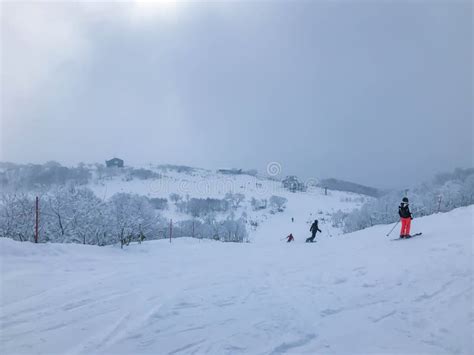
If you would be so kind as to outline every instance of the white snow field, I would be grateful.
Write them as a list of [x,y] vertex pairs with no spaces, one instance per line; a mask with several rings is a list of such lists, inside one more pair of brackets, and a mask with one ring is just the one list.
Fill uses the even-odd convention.
[[424,235],[413,239],[390,241],[397,235],[398,227],[389,238],[385,236],[391,226],[384,225],[341,236],[322,236],[317,243],[303,244],[305,235],[296,235],[296,242],[289,244],[278,240],[281,235],[266,235],[266,242],[237,244],[187,239],[153,241],[124,248],[75,245],[21,243],[4,239],[0,240],[1,269],[0,354],[301,354],[473,354],[474,350],[472,341],[474,320],[473,301],[473,234],[474,206],[413,220],[413,232],[422,231]]

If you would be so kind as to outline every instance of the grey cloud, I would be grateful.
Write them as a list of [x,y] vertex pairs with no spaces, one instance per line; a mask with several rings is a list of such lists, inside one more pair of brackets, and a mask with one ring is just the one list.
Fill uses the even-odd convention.
[[[41,63],[48,69],[33,90],[17,100],[11,98],[16,82],[14,76],[2,82],[2,159],[22,162],[56,160],[66,163],[101,161],[112,155],[119,155],[131,163],[168,162],[213,168],[234,166],[264,170],[269,161],[279,161],[285,174],[328,177],[333,176],[382,187],[405,185],[407,179],[417,182],[438,171],[473,164],[472,87],[472,5],[467,2],[442,3],[416,2],[384,3],[282,2],[186,3],[174,21],[164,21],[162,17],[146,20],[141,26],[127,18],[127,6],[77,9],[63,5],[57,17],[74,19],[73,36],[80,45],[69,46],[65,40],[57,41],[52,28],[45,32],[45,50],[53,45],[64,46],[64,51],[53,51],[61,60],[45,56]],[[15,63],[29,64],[34,59],[3,24],[2,52],[10,58],[2,64],[2,73],[16,73]],[[13,11],[29,12],[29,5],[5,7],[2,21]],[[50,2],[48,10],[57,6]]]

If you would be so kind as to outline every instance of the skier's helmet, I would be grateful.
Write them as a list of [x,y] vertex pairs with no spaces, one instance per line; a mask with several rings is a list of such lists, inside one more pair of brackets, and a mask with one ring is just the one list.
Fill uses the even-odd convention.
[[402,200],[402,202],[407,203],[409,202],[408,198],[406,197],[405,196]]

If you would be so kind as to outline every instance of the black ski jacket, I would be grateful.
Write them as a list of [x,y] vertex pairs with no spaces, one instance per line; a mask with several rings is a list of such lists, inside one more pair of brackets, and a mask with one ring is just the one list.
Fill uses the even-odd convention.
[[404,204],[402,203],[399,207],[399,216],[402,218],[412,218],[412,215],[409,209],[409,208],[408,204]]
[[311,225],[310,231],[316,233],[316,231],[322,232],[321,231],[318,227],[318,223],[317,222],[313,222],[312,227]]

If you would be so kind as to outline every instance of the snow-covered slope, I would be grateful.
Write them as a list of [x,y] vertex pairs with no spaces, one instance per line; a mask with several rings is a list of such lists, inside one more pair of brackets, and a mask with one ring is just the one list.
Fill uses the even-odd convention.
[[1,272],[0,353],[83,354],[177,354],[204,353],[219,354],[332,353],[473,354],[472,338],[474,320],[473,303],[473,228],[474,205],[449,212],[413,220],[413,230],[424,232],[423,236],[407,240],[390,241],[385,235],[391,226],[378,226],[347,235],[321,239],[318,243],[306,244],[298,237],[295,243],[224,243],[184,238],[172,241],[154,241],[126,248],[73,245],[21,243],[4,239],[0,240]]
[[[348,212],[361,207],[363,203],[371,199],[371,197],[349,192],[328,190],[327,196],[322,189],[309,184],[306,192],[291,192],[283,187],[281,181],[273,180],[263,176],[225,174],[197,168],[188,168],[184,171],[178,171],[160,166],[147,166],[146,168],[160,176],[142,180],[136,178],[130,179],[126,170],[115,170],[112,176],[95,177],[88,185],[94,192],[98,196],[106,199],[119,192],[131,193],[153,198],[168,198],[168,208],[159,212],[163,217],[177,221],[188,220],[192,218],[189,214],[180,213],[175,205],[169,198],[171,194],[179,194],[183,199],[190,198],[211,198],[224,199],[227,193],[238,194],[243,194],[245,197],[238,208],[217,214],[217,219],[223,220],[231,215],[233,219],[244,216],[250,241],[265,242],[279,239],[291,233],[307,237],[311,223],[316,217],[320,222],[320,227],[328,237],[341,234],[341,229],[333,227],[331,220],[331,215],[338,210]],[[265,199],[268,203],[272,195],[284,197],[288,200],[283,212],[272,213],[269,202],[267,208],[255,210],[251,203],[252,198],[261,201]],[[292,218],[298,223],[292,223]]]
[[[88,186],[92,189],[97,196],[106,199],[119,192],[132,193],[154,198],[169,198],[171,194],[178,194],[183,198],[212,198],[223,199],[227,193],[241,194],[245,196],[238,209],[223,213],[217,218],[226,219],[231,213],[234,219],[244,215],[251,241],[266,242],[279,239],[291,233],[301,236],[308,237],[310,223],[317,218],[320,222],[320,227],[327,236],[341,234],[341,230],[332,226],[331,215],[338,210],[348,212],[359,207],[371,197],[353,193],[329,190],[327,196],[322,189],[309,184],[307,191],[303,192],[291,192],[283,187],[281,182],[264,176],[222,174],[208,170],[196,168],[187,168],[190,170],[178,171],[160,166],[145,166],[161,177],[142,180],[127,178],[126,171],[116,170],[117,176],[94,178]],[[259,200],[269,200],[272,195],[284,197],[287,201],[284,212],[271,213],[269,203],[266,209],[256,210],[251,206],[252,198]],[[190,219],[192,216],[178,212],[173,202],[169,200],[168,209],[160,211],[163,216],[174,221]]]

